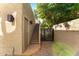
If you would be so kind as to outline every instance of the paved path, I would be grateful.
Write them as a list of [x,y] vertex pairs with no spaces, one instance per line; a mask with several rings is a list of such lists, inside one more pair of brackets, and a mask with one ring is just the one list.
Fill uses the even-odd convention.
[[51,41],[43,41],[41,45],[41,49],[37,52],[34,54],[32,55],[35,56],[52,56],[52,46],[53,42]]
[[[43,41],[41,45],[41,49],[31,56],[53,56],[53,53],[52,55],[53,52],[52,53],[53,50],[53,42],[49,41]],[[79,56],[79,52],[77,52],[76,55],[73,56]]]

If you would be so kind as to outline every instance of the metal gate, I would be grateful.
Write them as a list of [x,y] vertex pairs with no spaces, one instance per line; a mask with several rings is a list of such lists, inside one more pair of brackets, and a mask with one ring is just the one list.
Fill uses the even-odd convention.
[[44,41],[54,41],[54,30],[51,28],[41,28],[41,40]]

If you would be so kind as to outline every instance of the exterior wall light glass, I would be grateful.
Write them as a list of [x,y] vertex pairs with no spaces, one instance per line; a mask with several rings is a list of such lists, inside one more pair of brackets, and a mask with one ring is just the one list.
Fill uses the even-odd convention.
[[8,14],[7,17],[7,21],[12,22],[14,21],[14,16],[10,14]]

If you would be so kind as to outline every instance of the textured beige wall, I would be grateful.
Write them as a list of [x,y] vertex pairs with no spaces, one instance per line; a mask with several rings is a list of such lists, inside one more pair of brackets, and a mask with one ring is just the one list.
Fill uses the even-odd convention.
[[[22,36],[24,36],[23,39],[24,39],[23,42],[23,52],[25,50],[30,43],[30,41],[32,38],[31,39],[33,30],[35,23],[34,24],[35,21],[33,15],[33,14],[30,4],[23,4],[23,10],[22,8],[23,14],[22,13],[23,20],[23,24],[24,28],[23,29],[23,33],[26,34]],[[33,24],[28,23],[31,21],[33,21]],[[28,20],[28,21],[24,19],[25,16]],[[26,24],[27,24],[27,25],[26,26]]]
[[79,49],[79,31],[67,31],[61,30],[58,30],[54,31],[54,37],[55,41],[58,41],[62,43],[67,43],[65,44],[69,45],[78,51]]
[[[2,29],[4,34],[3,39],[1,39],[3,47],[2,45],[2,47],[6,49],[6,48],[11,49],[9,48],[14,48],[15,54],[22,53],[22,4],[0,4],[0,15],[2,18]],[[16,12],[16,19],[15,20],[16,24],[16,28],[14,32],[10,33],[6,33],[5,21],[7,20],[7,15],[9,14],[13,14],[11,13]]]
[[[0,46],[1,50],[3,46],[3,50],[5,47],[5,50],[8,49],[7,51],[10,49],[14,48],[14,53],[17,54],[21,54],[27,47],[27,46],[29,43],[30,42],[33,29],[34,24],[29,24],[29,22],[25,21],[24,18],[25,16],[30,22],[30,20],[34,21],[33,14],[31,8],[32,7],[28,4],[0,4],[0,17],[2,17],[2,23],[1,21],[2,26],[2,30],[4,34],[4,36],[0,36]],[[5,22],[7,19],[7,15],[9,14],[13,14],[11,13],[16,12],[16,17],[13,25],[15,25],[16,22],[16,27],[14,31],[10,33],[7,33],[6,30],[5,24],[6,26]],[[2,53],[5,54],[5,53],[6,52]]]

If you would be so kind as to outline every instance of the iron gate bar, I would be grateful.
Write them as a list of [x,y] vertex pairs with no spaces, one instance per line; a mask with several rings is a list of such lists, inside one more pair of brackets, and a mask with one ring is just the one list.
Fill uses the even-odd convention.
[[51,28],[41,28],[41,40],[44,41],[54,41],[54,30]]

